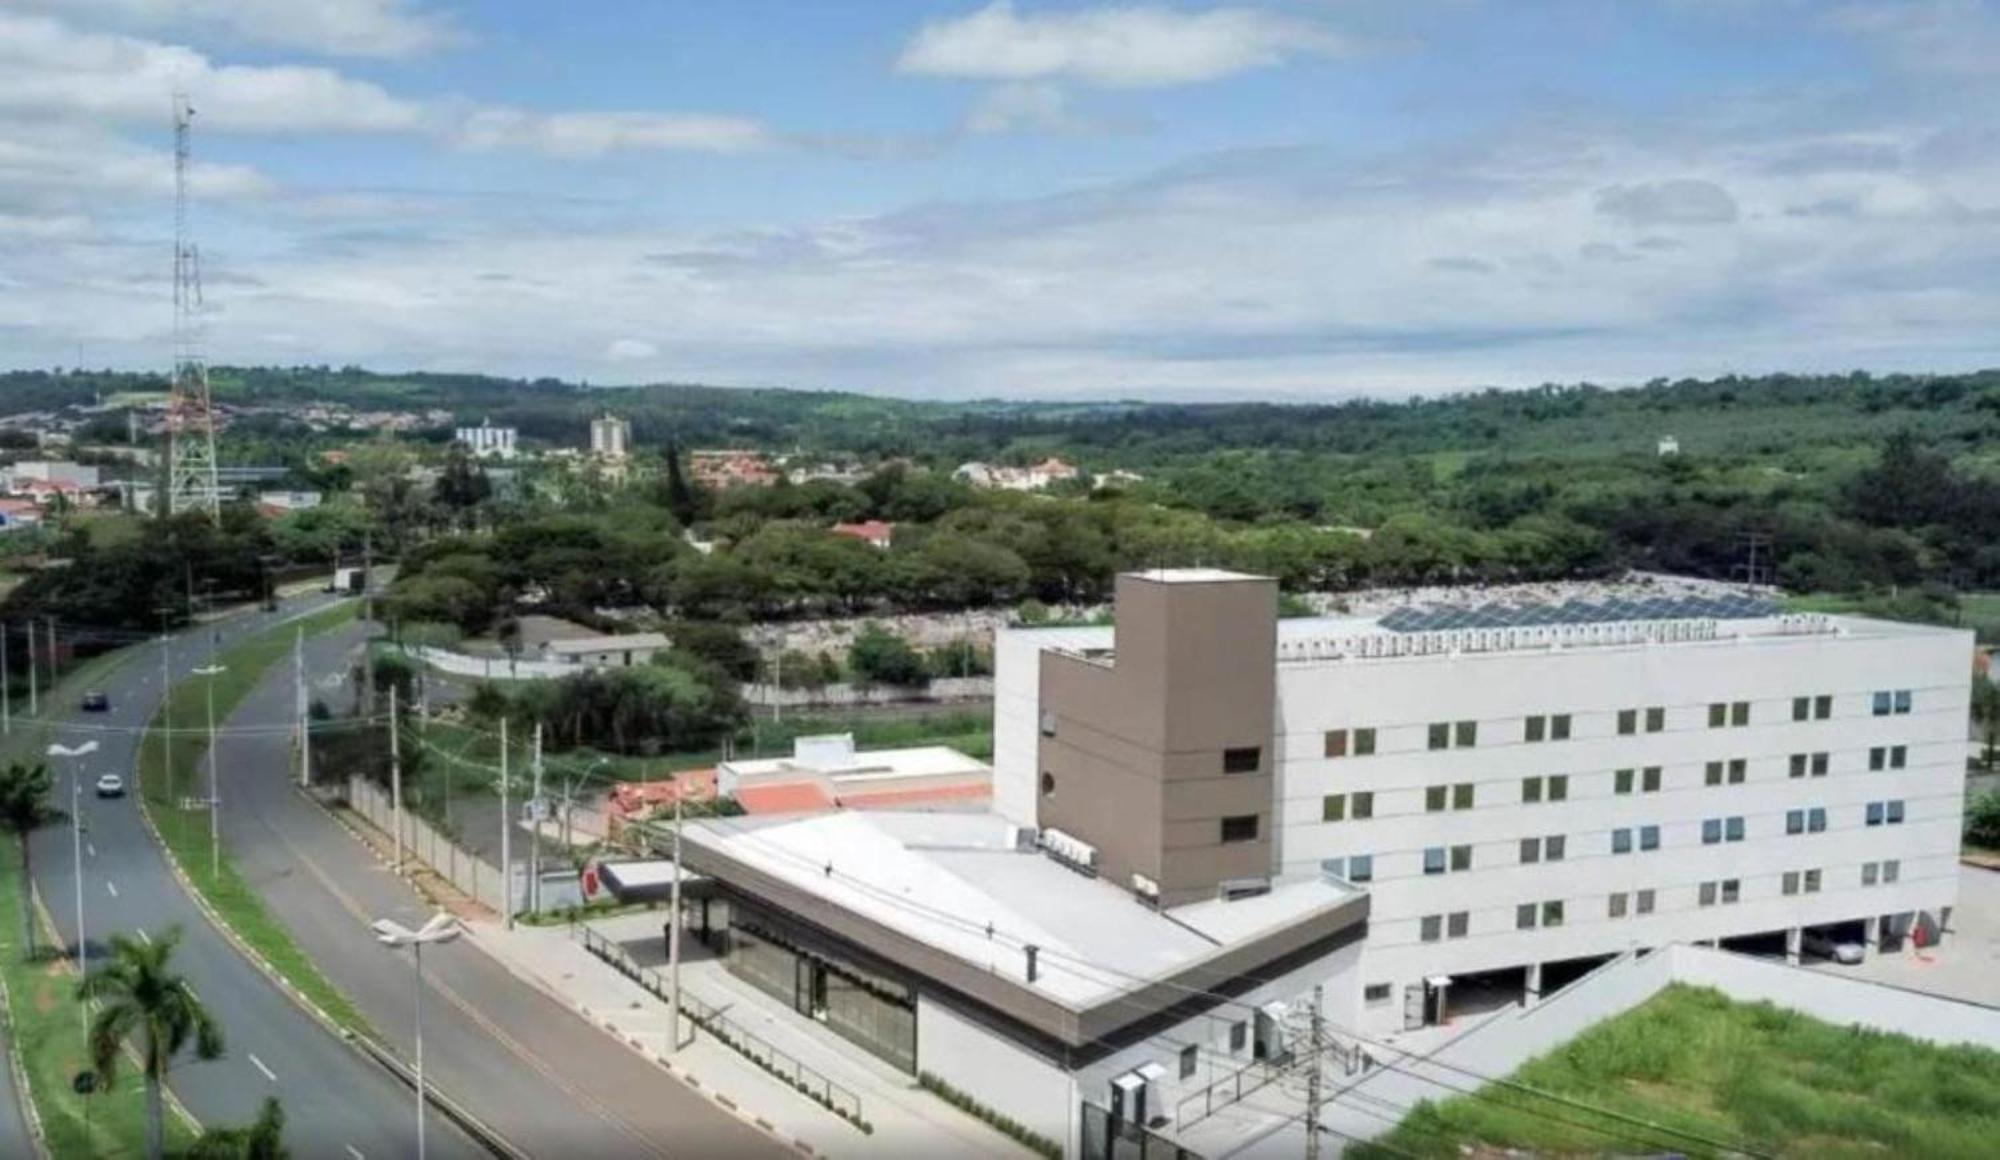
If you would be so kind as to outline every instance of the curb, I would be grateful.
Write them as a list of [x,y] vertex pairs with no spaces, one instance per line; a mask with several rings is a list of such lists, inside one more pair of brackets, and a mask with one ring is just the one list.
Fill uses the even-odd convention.
[[39,1160],[49,1160],[51,1154],[39,1111],[21,1053],[11,1014],[11,997],[4,976],[0,976],[0,1028],[4,1028],[7,1038],[7,1053],[9,1067],[16,1090],[17,1102]]

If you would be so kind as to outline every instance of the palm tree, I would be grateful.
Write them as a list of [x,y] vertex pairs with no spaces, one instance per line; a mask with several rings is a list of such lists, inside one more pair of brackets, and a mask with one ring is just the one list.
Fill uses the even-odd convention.
[[105,1087],[111,1086],[124,1043],[132,1039],[140,1052],[147,1091],[147,1151],[151,1160],[164,1156],[162,1094],[165,1076],[175,1058],[192,1039],[197,1059],[219,1058],[224,1048],[221,1029],[186,980],[171,970],[171,955],[181,935],[177,927],[145,944],[122,934],[112,935],[108,960],[79,984],[79,997],[102,1004],[91,1025],[89,1043],[93,1067]]
[[52,804],[52,777],[47,767],[40,763],[11,762],[0,770],[0,826],[16,836],[21,864],[25,947],[31,956],[36,945],[32,905],[29,900],[32,871],[30,835],[37,830],[64,820],[67,814]]
[[280,1102],[274,1097],[266,1097],[255,1120],[247,1126],[204,1129],[202,1134],[185,1154],[186,1160],[288,1160],[290,1154],[283,1142],[284,1114]]

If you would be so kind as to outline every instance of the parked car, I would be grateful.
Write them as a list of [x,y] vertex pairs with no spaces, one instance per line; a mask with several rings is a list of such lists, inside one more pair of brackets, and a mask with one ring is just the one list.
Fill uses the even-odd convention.
[[95,783],[95,792],[99,798],[115,798],[125,796],[125,784],[121,775],[114,773],[107,773],[99,776]]
[[1802,935],[1801,944],[1803,951],[1845,965],[1859,964],[1865,958],[1864,947],[1858,942],[1835,939],[1823,934],[1807,932]]
[[89,712],[105,712],[110,708],[108,696],[100,691],[87,691],[81,699],[81,710]]

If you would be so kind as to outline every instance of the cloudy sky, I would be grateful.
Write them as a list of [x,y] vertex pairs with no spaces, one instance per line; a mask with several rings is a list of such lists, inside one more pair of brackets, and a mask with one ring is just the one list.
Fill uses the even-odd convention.
[[1763,370],[1963,369],[2000,361],[2000,10],[1976,0],[1276,0],[1228,5],[1040,0],[629,0],[620,4],[499,0],[0,0],[0,365],[164,368],[170,358],[171,92],[184,88],[197,109],[194,218],[206,275],[206,347],[213,362],[323,363],[644,381],[780,384],[934,396],[1320,397]]

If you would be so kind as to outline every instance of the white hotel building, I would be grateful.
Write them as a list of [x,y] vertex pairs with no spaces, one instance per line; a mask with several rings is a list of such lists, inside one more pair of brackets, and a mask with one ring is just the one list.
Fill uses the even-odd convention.
[[[1441,1002],[1497,989],[1531,1000],[1617,952],[1672,943],[1760,939],[1795,956],[1806,931],[1883,947],[1947,923],[1957,893],[1971,633],[1841,616],[1786,615],[1753,598],[1675,598],[1276,621],[1272,581],[1214,570],[1169,570],[1119,578],[1120,626],[1003,630],[996,646],[995,809],[1017,824],[1091,833],[1105,882],[1170,906],[1320,875],[1367,888],[1371,901],[1356,979],[1363,992],[1344,1005],[1362,1034],[1377,1035],[1435,1020]],[[1118,720],[1146,715],[1201,718],[1128,779]],[[1144,686],[1079,683],[1077,668],[1110,670],[1158,656],[1175,667],[1174,705],[1147,704]],[[1165,854],[1121,851],[1104,823],[1130,796],[1134,828],[1158,830]],[[1190,657],[1231,653],[1210,690],[1186,688]],[[1269,652],[1274,685],[1245,680],[1243,650]]]

